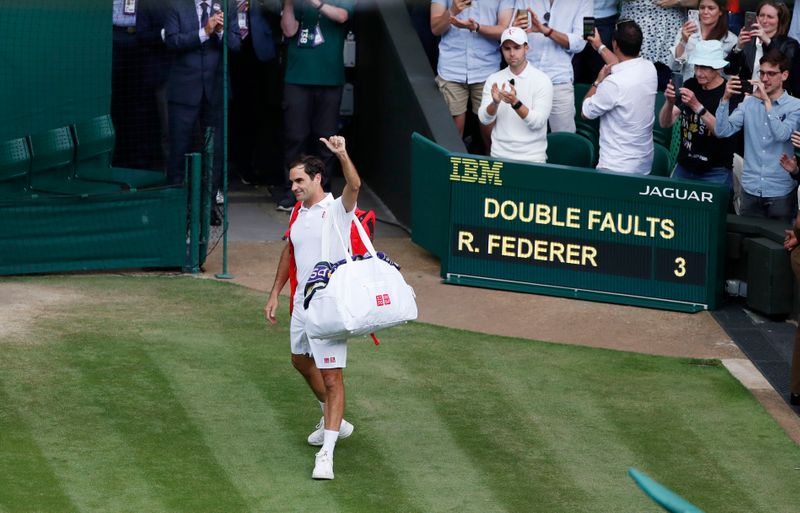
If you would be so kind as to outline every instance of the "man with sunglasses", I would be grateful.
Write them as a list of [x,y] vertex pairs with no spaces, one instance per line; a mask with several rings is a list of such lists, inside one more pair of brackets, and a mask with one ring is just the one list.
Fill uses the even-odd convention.
[[741,80],[734,75],[730,78],[715,115],[717,137],[728,137],[744,129],[744,163],[741,180],[741,191],[738,201],[740,215],[762,217],[792,222],[795,214],[795,195],[796,181],[780,164],[782,154],[794,154],[790,139],[793,130],[800,120],[800,101],[786,93],[783,84],[788,78],[791,64],[788,58],[778,50],[770,50],[760,60],[760,80],[748,80],[753,86],[753,93],[746,96],[743,102],[729,115],[729,101],[736,94],[741,94]]

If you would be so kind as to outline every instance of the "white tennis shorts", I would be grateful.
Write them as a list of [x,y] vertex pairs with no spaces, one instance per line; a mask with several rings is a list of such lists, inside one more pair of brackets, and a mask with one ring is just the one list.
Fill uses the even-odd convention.
[[306,333],[305,326],[306,312],[303,308],[302,302],[294,305],[290,327],[290,333],[291,353],[297,355],[310,355],[314,358],[316,366],[321,369],[340,368],[345,368],[347,360],[347,340],[326,340],[309,338]]

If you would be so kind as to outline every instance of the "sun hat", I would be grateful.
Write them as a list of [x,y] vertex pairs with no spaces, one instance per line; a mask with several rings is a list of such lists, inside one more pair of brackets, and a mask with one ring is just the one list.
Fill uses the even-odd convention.
[[510,27],[503,31],[501,38],[501,44],[505,42],[506,40],[510,40],[519,45],[527,44],[528,40],[527,35],[524,30],[523,30],[518,27]]
[[701,40],[696,45],[688,57],[688,62],[693,65],[707,66],[719,70],[730,64],[725,60],[721,41],[717,40]]

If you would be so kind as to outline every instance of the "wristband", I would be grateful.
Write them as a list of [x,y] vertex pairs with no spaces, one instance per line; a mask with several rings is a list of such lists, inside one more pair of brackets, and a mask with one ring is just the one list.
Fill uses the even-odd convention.
[[471,31],[475,33],[479,33],[480,28],[480,24],[476,22],[476,27],[474,31]]
[[516,103],[511,106],[513,110],[518,110],[523,104],[521,100],[518,100]]
[[602,51],[608,47],[604,44],[602,44],[598,47],[597,52],[598,54],[602,54]]
[[702,108],[698,111],[696,113],[698,117],[701,117],[707,113],[707,109],[703,106],[700,107]]
[[552,27],[551,29],[546,35],[545,33],[545,37],[550,38],[554,30]]

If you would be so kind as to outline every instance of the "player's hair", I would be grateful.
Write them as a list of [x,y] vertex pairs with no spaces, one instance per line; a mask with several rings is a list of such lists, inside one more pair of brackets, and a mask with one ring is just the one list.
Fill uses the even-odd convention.
[[325,180],[325,165],[317,156],[301,155],[288,166],[290,170],[296,167],[302,166],[307,175],[313,179],[315,175],[320,175],[322,184]]

